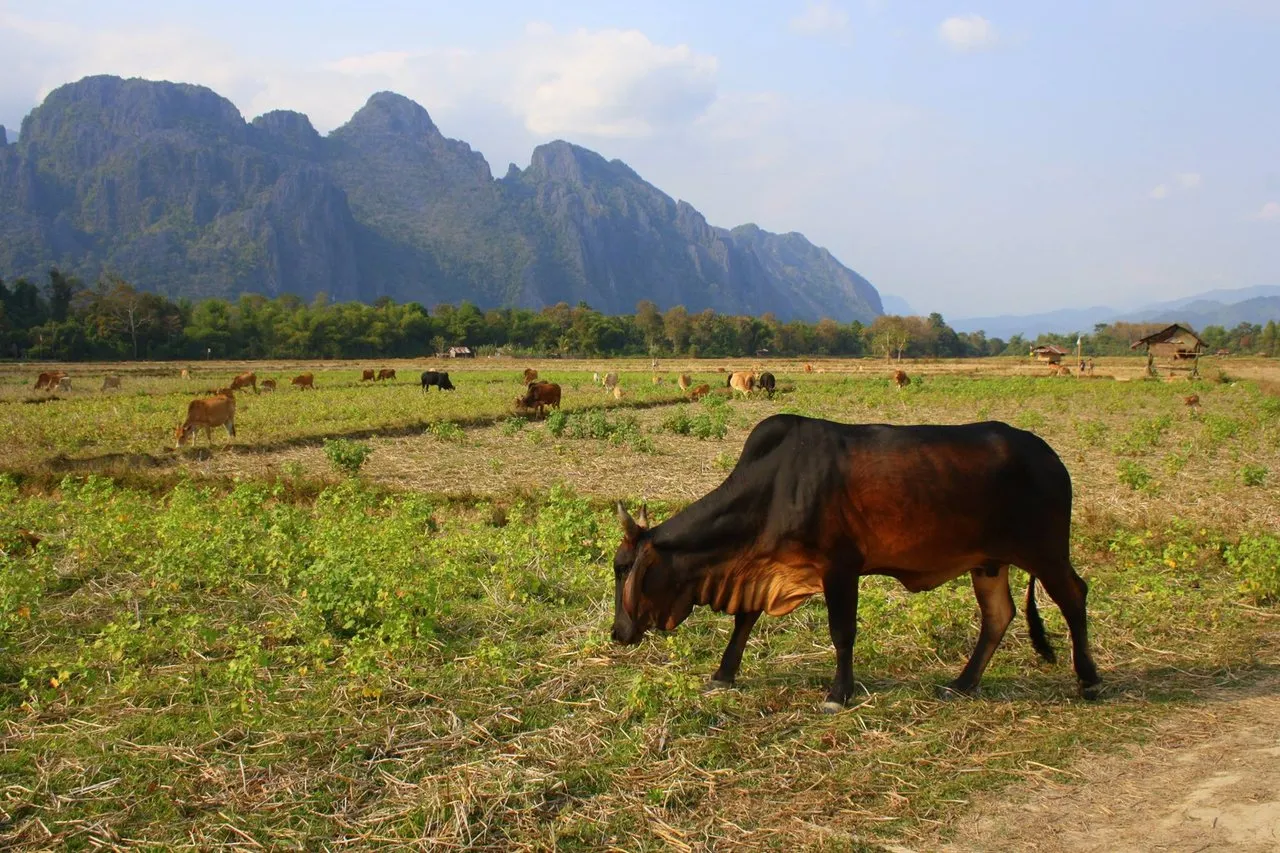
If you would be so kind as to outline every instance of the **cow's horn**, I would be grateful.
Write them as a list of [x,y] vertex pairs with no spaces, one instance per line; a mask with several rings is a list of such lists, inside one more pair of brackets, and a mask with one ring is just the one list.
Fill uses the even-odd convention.
[[619,501],[616,505],[617,516],[627,538],[632,539],[636,539],[640,531],[640,527],[624,507],[623,503]]

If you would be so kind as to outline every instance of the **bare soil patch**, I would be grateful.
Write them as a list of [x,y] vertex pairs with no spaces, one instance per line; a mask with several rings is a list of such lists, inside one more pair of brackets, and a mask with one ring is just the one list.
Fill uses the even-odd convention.
[[1066,772],[1074,781],[1065,783],[1041,776],[1022,789],[1017,786],[979,798],[958,834],[946,844],[913,844],[908,848],[953,851],[1023,850],[1041,853],[1124,853],[1134,851],[1269,853],[1280,849],[1280,715],[1280,684],[1272,679],[1225,700],[1186,710],[1160,724],[1148,744],[1127,747],[1122,754],[1103,756],[1085,754]]

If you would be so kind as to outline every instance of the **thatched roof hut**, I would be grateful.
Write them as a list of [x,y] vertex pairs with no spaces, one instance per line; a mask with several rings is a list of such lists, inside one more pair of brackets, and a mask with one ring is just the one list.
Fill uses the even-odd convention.
[[1068,352],[1052,345],[1047,345],[1031,348],[1031,355],[1039,361],[1057,365],[1061,360]]
[[1130,344],[1132,350],[1143,346],[1152,357],[1174,359],[1193,359],[1205,352],[1206,346],[1203,340],[1198,337],[1193,330],[1180,324],[1173,324],[1164,329]]

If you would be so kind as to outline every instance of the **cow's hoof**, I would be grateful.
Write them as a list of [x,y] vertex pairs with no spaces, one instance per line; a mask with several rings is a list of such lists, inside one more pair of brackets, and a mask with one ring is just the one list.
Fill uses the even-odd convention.
[[734,688],[735,684],[733,681],[728,681],[712,678],[704,688],[704,692],[713,692],[719,690],[726,690]]
[[1089,685],[1081,685],[1080,690],[1082,698],[1088,701],[1094,701],[1100,698],[1102,691],[1102,684],[1100,681]]
[[828,700],[823,702],[820,709],[823,714],[835,714],[844,710],[844,706],[840,703]]
[[935,689],[935,694],[936,698],[945,701],[974,698],[978,697],[979,689],[977,686],[968,690],[963,689],[958,687],[953,684],[938,685]]

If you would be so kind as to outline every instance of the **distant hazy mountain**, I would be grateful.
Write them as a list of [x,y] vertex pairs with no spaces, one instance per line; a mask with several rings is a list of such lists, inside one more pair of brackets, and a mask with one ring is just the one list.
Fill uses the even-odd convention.
[[954,329],[962,332],[982,330],[990,337],[1008,338],[1017,333],[1031,339],[1043,333],[1089,332],[1098,323],[1118,321],[1139,322],[1182,322],[1199,330],[1207,325],[1219,325],[1229,328],[1244,322],[1259,324],[1272,320],[1280,320],[1280,286],[1263,285],[1236,289],[1218,289],[1171,301],[1152,304],[1133,311],[1123,311],[1101,306],[1082,309],[1066,309],[1038,314],[964,318],[950,322]]
[[900,316],[913,316],[915,312],[907,300],[900,296],[885,293],[881,293],[881,300],[885,314]]
[[809,319],[870,320],[882,312],[880,297],[870,283],[798,233],[772,234],[749,224],[729,230],[710,225],[698,211],[653,187],[623,163],[559,140],[536,148],[529,166],[495,180],[485,159],[465,143],[444,137],[421,105],[391,92],[376,93],[345,125],[322,137],[302,113],[274,110],[247,123],[232,103],[205,87],[102,76],[58,87],[24,120],[17,142],[10,145],[0,131],[0,277],[44,277],[52,264],[91,282],[107,269],[145,289],[187,297],[293,293],[307,299],[322,291],[339,300],[372,300],[383,295],[430,304],[468,299],[482,307],[586,302],[605,313],[631,312],[641,298],[691,309]]

